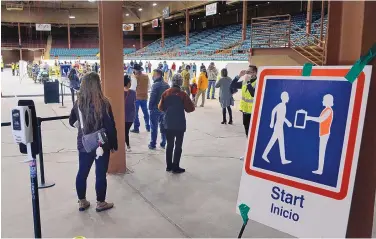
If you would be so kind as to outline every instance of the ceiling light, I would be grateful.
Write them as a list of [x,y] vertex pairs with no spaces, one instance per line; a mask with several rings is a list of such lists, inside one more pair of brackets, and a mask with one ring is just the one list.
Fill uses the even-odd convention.
[[144,9],[140,8],[139,7],[138,11],[142,11]]
[[75,16],[71,15],[69,15],[70,20],[71,19],[75,19]]
[[199,17],[198,20],[200,19]]
[[266,2],[269,4],[270,4],[270,2]]
[[97,0],[87,0],[90,2],[95,2]]
[[257,3],[255,6],[258,7]]
[[156,3],[154,3],[151,5],[155,6],[158,4]]
[[126,13],[126,16],[129,16],[129,13]]
[[221,15],[221,13],[218,14]]

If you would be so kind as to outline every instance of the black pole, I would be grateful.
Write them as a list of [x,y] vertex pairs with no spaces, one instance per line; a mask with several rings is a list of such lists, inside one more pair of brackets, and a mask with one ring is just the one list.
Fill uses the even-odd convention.
[[42,120],[39,116],[37,119],[38,134],[39,146],[39,154],[40,168],[41,174],[40,172],[41,182],[41,186],[40,184],[39,188],[46,188],[51,187],[55,185],[55,183],[47,184],[45,183],[44,168],[43,150],[42,140],[42,136],[41,127]]
[[42,123],[39,117],[37,119],[38,131],[39,149],[39,155],[40,167],[41,183],[42,185],[45,184],[44,169],[43,153],[42,138],[41,127],[41,123]]
[[61,81],[60,85],[61,83],[61,92],[62,98],[61,96],[62,100],[62,106],[64,106],[64,95],[63,88],[63,84]]
[[247,219],[247,222],[246,222],[243,224],[238,236],[238,238],[241,238],[246,226],[248,221]]
[[38,184],[37,171],[37,167],[35,157],[34,159],[34,155],[32,161],[31,160],[29,164],[30,170],[30,178],[31,184],[32,202],[33,211],[34,231],[34,237],[37,238],[42,238],[41,231],[40,211],[39,202]]

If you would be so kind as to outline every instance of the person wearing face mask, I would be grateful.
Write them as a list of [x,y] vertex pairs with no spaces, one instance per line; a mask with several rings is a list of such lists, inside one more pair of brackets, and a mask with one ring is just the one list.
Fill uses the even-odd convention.
[[[253,105],[257,75],[257,67],[251,64],[247,70],[242,70],[239,75],[234,78],[230,86],[233,89],[241,89],[242,95],[240,102],[240,110],[243,114],[243,123],[245,131],[246,136],[248,137],[249,128],[251,116]],[[242,157],[241,160],[245,158]]]

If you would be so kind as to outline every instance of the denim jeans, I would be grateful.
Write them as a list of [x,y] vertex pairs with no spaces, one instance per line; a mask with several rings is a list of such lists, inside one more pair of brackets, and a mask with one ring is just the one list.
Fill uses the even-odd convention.
[[149,146],[154,147],[156,147],[156,144],[158,132],[158,126],[160,127],[161,139],[161,146],[163,146],[163,148],[166,144],[166,137],[164,128],[163,123],[163,116],[164,116],[163,112],[162,112],[157,109],[153,109],[155,110],[150,111],[150,116],[151,136],[151,140]]
[[77,195],[79,199],[86,199],[87,178],[89,174],[92,165],[94,161],[96,165],[95,169],[96,179],[95,190],[96,188],[97,202],[101,202],[105,201],[106,196],[107,184],[106,174],[108,169],[110,153],[109,151],[105,151],[103,155],[96,160],[96,151],[89,153],[83,152],[79,152],[79,168],[76,179],[76,187]]
[[209,81],[208,86],[207,95],[207,99],[209,99],[209,95],[211,90],[212,90],[211,98],[213,99],[215,95],[215,89],[216,81]]
[[134,129],[135,131],[139,131],[140,123],[138,115],[139,110],[140,106],[143,113],[145,122],[145,126],[148,131],[150,130],[149,115],[148,109],[147,106],[147,100],[136,100],[135,104],[136,106],[136,113],[134,123]]

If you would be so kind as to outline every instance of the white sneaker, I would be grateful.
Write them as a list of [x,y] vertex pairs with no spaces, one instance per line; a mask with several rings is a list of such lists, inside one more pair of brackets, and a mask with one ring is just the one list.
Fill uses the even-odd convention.
[[126,151],[129,152],[131,152],[132,151],[130,146],[128,146]]

